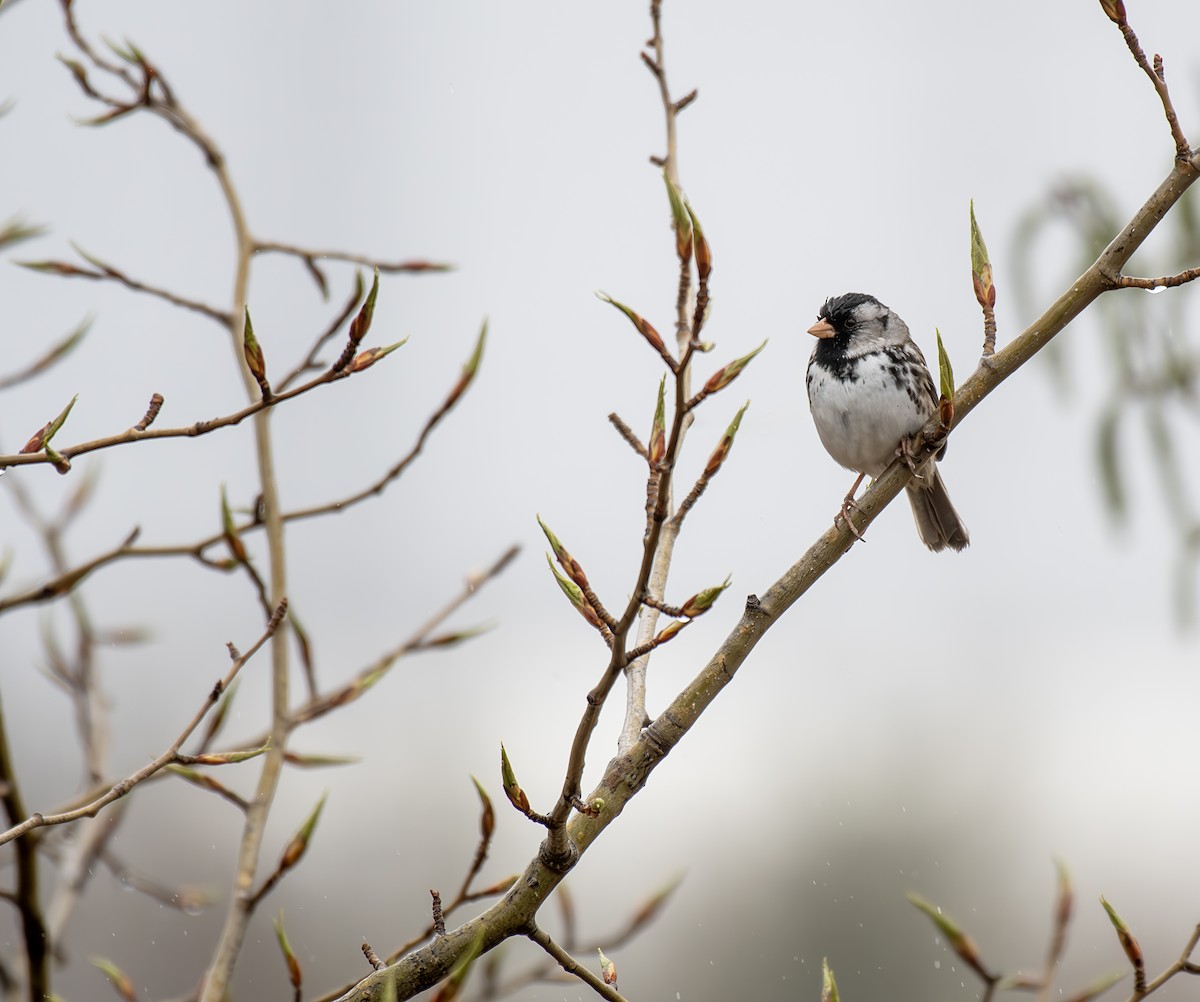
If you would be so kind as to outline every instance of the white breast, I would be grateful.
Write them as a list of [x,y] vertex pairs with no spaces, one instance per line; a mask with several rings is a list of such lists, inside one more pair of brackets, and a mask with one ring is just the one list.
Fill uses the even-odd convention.
[[897,386],[891,362],[876,355],[868,355],[854,360],[854,381],[840,380],[821,365],[810,363],[808,388],[810,407],[820,439],[832,458],[846,468],[877,477],[895,457],[900,440],[919,430],[929,415],[918,409],[907,392]]

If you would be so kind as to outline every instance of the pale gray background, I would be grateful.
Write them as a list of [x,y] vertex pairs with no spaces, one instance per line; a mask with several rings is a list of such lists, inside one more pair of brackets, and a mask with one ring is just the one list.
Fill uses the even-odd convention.
[[[602,647],[564,603],[542,562],[539,511],[583,562],[602,596],[619,606],[634,577],[642,520],[642,468],[605,422],[614,408],[644,434],[659,374],[653,354],[592,291],[601,287],[669,329],[675,267],[661,182],[646,156],[662,150],[661,107],[637,52],[650,27],[645,4],[77,2],[87,32],[136,41],[225,150],[257,235],[309,244],[455,262],[453,275],[384,280],[371,343],[412,338],[385,366],[283,408],[274,418],[287,506],[348,494],[391,464],[453,382],[485,314],[492,331],[481,379],[401,484],[347,516],[290,528],[292,600],[314,636],[322,679],[345,678],[403,635],[512,541],[526,546],[521,560],[456,622],[496,621],[496,631],[463,649],[412,660],[355,707],[296,735],[299,750],[363,755],[357,768],[286,776],[266,851],[270,860],[324,787],[332,794],[311,855],[258,915],[237,977],[238,998],[285,998],[288,990],[268,919],[281,906],[313,992],[365,972],[359,939],[389,950],[427,919],[429,886],[453,891],[477,840],[472,771],[493,790],[501,821],[486,880],[520,869],[540,834],[501,805],[496,749],[503,738],[536,805],[549,806]],[[1173,959],[1199,913],[1195,636],[1176,631],[1168,577],[1174,544],[1144,456],[1129,454],[1136,520],[1118,535],[1102,514],[1091,437],[1099,384],[1098,331],[1086,318],[1065,331],[1078,392],[1062,400],[1038,365],[1023,371],[957,432],[943,472],[974,541],[962,556],[925,553],[902,502],[771,632],[735,683],[571,878],[584,933],[603,935],[662,881],[687,874],[659,923],[614,958],[633,998],[817,998],[821,956],[830,956],[846,999],[975,998],[979,988],[903,898],[916,889],[962,919],[998,968],[1041,964],[1058,856],[1074,873],[1081,898],[1065,988],[1125,963],[1095,898],[1106,893],[1142,935],[1153,969]],[[826,527],[851,478],[820,450],[801,390],[811,318],[826,295],[869,290],[900,312],[931,357],[935,324],[965,378],[981,338],[967,258],[967,202],[973,196],[997,269],[1001,339],[1017,330],[1008,251],[1018,215],[1062,176],[1086,171],[1115,189],[1128,215],[1168,172],[1172,149],[1157,98],[1096,3],[901,4],[878,1],[823,5],[666,3],[669,68],[675,93],[701,88],[680,124],[681,175],[717,255],[707,370],[771,337],[757,364],[699,414],[681,477],[687,483],[742,400],[753,399],[732,458],[686,526],[669,591],[677,599],[733,573],[730,597],[653,662],[652,712],[691,676],[735,620],[744,594],[764,590]],[[94,112],[52,56],[69,50],[55,3],[24,0],[0,18],[0,94],[17,102],[0,126],[0,218],[17,212],[54,230],[8,258],[69,257],[69,239],[146,279],[224,305],[231,286],[229,224],[197,153],[150,117],[89,131],[72,122]],[[242,402],[227,343],[213,325],[117,289],[4,269],[2,365],[15,369],[94,309],[97,323],[80,350],[52,374],[0,398],[0,431],[10,451],[79,392],[63,442],[105,434],[136,422],[153,390],[165,394],[164,426],[225,413]],[[179,562],[116,566],[98,573],[85,592],[102,625],[152,625],[154,642],[106,657],[119,769],[128,772],[164,748],[224,668],[224,641],[251,642],[261,620],[246,584]],[[249,427],[183,443],[138,445],[78,461],[104,470],[97,502],[68,540],[77,559],[110,547],[137,523],[146,542],[187,542],[217,529],[219,484],[244,505],[254,490]],[[210,954],[222,908],[191,918],[111,888],[104,874],[73,923],[71,964],[55,985],[70,1000],[104,997],[91,953],[119,962],[151,999],[187,992]],[[80,772],[66,701],[40,677],[39,623],[63,611],[38,608],[0,621],[0,680],[31,809],[49,809],[77,790]],[[227,891],[240,817],[214,797],[166,783],[140,796],[115,845],[149,873]],[[330,314],[295,261],[260,262],[250,302],[272,372],[289,369]],[[1200,131],[1200,6],[1130,4],[1145,48],[1163,52],[1185,130]],[[0,490],[0,524],[15,555],[10,588],[41,573],[40,550]],[[236,728],[260,728],[267,662],[247,670]],[[73,486],[46,467],[13,471],[51,506]],[[1065,239],[1044,265],[1039,303],[1060,292],[1072,252]],[[592,780],[613,746],[619,713],[607,712],[589,765]],[[578,999],[575,984],[534,989],[526,998]],[[4,913],[0,949],[15,950],[15,927]],[[222,777],[249,790],[255,767]],[[509,960],[538,959],[532,946],[515,943]]]

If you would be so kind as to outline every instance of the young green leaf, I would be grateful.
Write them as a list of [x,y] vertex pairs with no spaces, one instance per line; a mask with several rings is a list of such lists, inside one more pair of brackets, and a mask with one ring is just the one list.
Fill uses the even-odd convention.
[[1113,907],[1102,895],[1100,901],[1117,933],[1120,944],[1135,972],[1135,981],[1140,981],[1144,976],[1144,957],[1139,943],[1129,928]]
[[698,219],[690,204],[684,203],[692,224],[693,234],[693,248],[696,264],[698,277],[702,283],[707,281],[712,269],[712,257],[711,250]]
[[763,349],[768,342],[764,340],[756,349],[746,355],[736,359],[719,369],[709,378],[704,387],[704,394],[710,394],[718,391],[729,385],[741,372]]
[[615,300],[606,293],[598,290],[595,294],[602,302],[612,305],[624,314],[649,344],[661,353],[666,351],[665,344],[661,336],[653,326],[639,314],[624,304]]
[[360,344],[370,328],[373,318],[379,286],[379,269],[374,268],[372,285],[363,304],[351,324],[349,330],[349,350],[353,350]]
[[749,405],[749,400],[737,413],[724,433],[718,445],[710,455],[705,467],[704,476],[710,478],[716,474],[727,458],[731,450],[742,419]]
[[495,813],[491,800],[483,786],[477,778],[470,776],[481,803],[481,816],[480,820],[481,838],[485,841],[490,840],[495,828]]
[[937,341],[939,368],[940,395],[947,400],[953,400],[955,392],[954,376],[952,366],[940,335],[940,330],[935,328]]
[[652,469],[657,467],[665,455],[666,448],[665,429],[665,376],[660,380],[655,413],[648,449],[648,460]]
[[281,872],[289,869],[296,865],[306,852],[328,795],[326,791],[320,798],[308,816],[289,842],[281,855],[279,868]]
[[915,894],[911,893],[907,895],[909,902],[927,915],[943,935],[954,952],[986,981],[994,980],[993,976],[984,968],[978,949],[973,940],[936,906]]
[[671,210],[673,231],[676,237],[676,248],[678,257],[685,264],[690,260],[692,252],[692,221],[684,202],[682,195],[669,178],[665,166],[662,173],[667,192]]
[[527,796],[516,780],[515,774],[505,748],[502,742],[501,749],[502,785],[507,798],[515,808],[525,814],[530,812],[530,803]]
[[821,1002],[839,1002],[840,997],[832,969],[829,967],[827,958],[823,958],[822,965],[822,983]]
[[289,972],[289,979],[293,987],[299,989],[302,984],[302,973],[300,964],[292,948],[285,931],[283,923],[283,913],[282,908],[277,916],[273,919],[273,923],[280,948],[284,956]]

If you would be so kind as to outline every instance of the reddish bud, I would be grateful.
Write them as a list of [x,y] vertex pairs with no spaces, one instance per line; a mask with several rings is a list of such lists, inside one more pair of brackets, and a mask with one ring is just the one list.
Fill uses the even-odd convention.
[[372,286],[360,310],[351,323],[348,336],[349,344],[348,349],[352,350],[359,345],[369,330],[372,322],[379,286],[379,272],[377,267],[374,271]]
[[602,301],[612,305],[624,314],[649,344],[662,354],[666,352],[665,344],[661,336],[653,326],[639,314],[623,304],[613,299],[602,291],[597,291],[596,295]]
[[483,786],[473,775],[471,778],[481,802],[480,830],[482,841],[490,841],[495,828],[495,813],[491,800]]
[[767,343],[765,339],[756,349],[746,355],[734,360],[715,372],[705,384],[703,392],[709,394],[719,391],[729,385],[741,372],[763,349]]
[[693,248],[696,264],[698,277],[702,283],[707,281],[712,269],[712,259],[711,250],[695,213],[690,205],[685,205],[686,209],[691,220],[693,232]]
[[307,850],[327,797],[327,793],[323,793],[321,797],[302,825],[293,836],[282,853],[279,866],[280,872],[285,871],[296,865]]

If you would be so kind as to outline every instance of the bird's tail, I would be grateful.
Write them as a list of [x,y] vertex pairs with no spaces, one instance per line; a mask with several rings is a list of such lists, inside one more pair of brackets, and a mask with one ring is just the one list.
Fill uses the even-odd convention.
[[968,531],[951,502],[937,466],[931,461],[921,472],[922,479],[912,481],[906,489],[921,540],[932,551],[940,551],[948,547],[958,552],[970,544]]

